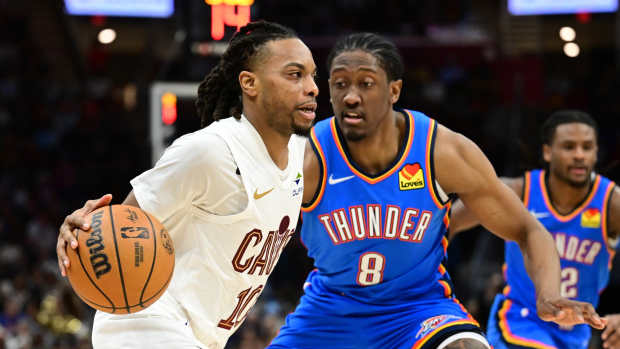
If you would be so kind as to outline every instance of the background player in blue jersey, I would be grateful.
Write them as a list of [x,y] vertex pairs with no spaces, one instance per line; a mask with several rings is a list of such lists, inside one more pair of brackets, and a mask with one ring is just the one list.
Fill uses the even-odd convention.
[[[521,196],[525,206],[548,230],[554,238],[561,262],[561,292],[562,296],[598,305],[599,294],[607,285],[611,262],[617,248],[620,231],[620,189],[611,181],[593,172],[597,157],[597,138],[598,130],[595,122],[586,112],[565,110],[552,114],[543,126],[543,156],[548,169],[529,171],[519,178],[503,178],[504,182],[516,193]],[[489,317],[488,336],[490,342],[496,349],[511,348],[587,348],[591,332],[587,325],[561,326],[540,320],[535,313],[535,287],[525,272],[522,255],[515,243],[507,242],[505,248],[505,276],[507,284],[503,293],[496,297]],[[620,348],[620,315],[607,315],[608,324],[602,335],[604,348]],[[477,221],[460,202],[453,206],[451,234],[473,226]]]
[[330,95],[335,116],[320,122],[313,128],[305,159],[303,223],[301,237],[317,267],[308,277],[300,303],[272,343],[273,348],[489,348],[477,323],[454,297],[450,279],[445,269],[449,200],[447,193],[457,193],[491,231],[501,232],[502,237],[518,241],[526,256],[526,265],[537,286],[537,309],[542,318],[569,325],[585,321],[599,328],[604,325],[590,304],[561,299],[559,260],[551,236],[521,205],[516,195],[497,178],[491,165],[476,145],[466,138],[445,128],[421,113],[408,110],[394,110],[402,85],[403,64],[399,52],[391,42],[373,33],[351,34],[337,42],[328,57]]

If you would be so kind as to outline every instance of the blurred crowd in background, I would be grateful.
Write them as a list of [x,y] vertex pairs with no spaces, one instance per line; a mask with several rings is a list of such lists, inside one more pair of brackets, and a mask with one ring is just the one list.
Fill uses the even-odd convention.
[[[41,50],[41,31],[34,30],[32,7],[42,12],[46,7],[33,0],[20,3],[0,0],[0,349],[89,349],[93,310],[80,301],[58,270],[55,248],[58,230],[63,218],[86,200],[111,192],[119,204],[131,189],[128,181],[151,166],[148,120],[148,86],[153,80],[200,81],[215,59],[191,55],[189,44],[170,60],[150,59],[150,67],[133,74],[118,74],[138,65],[148,52],[130,59],[86,38],[86,50],[53,60]],[[382,33],[396,41],[407,63],[403,94],[397,106],[421,111],[474,140],[491,160],[499,175],[516,176],[526,169],[540,166],[539,125],[553,111],[560,108],[579,108],[591,113],[601,126],[598,171],[616,181],[620,180],[620,60],[616,45],[593,45],[576,58],[565,57],[560,50],[507,55],[496,33],[482,30],[473,8],[481,2],[485,12],[500,11],[484,1],[383,1],[345,0],[301,3],[273,0],[256,0],[253,17],[278,21],[296,29],[312,49],[319,69],[320,94],[318,116],[330,116],[324,61],[333,37],[346,32],[364,30]],[[502,287],[501,265],[503,256],[503,242],[479,227],[456,238],[449,246],[449,268],[458,298],[484,327],[494,294]],[[312,264],[297,237],[287,247],[271,277],[268,286],[244,324],[230,340],[227,349],[262,349],[272,338],[301,295],[303,281]],[[620,291],[620,271],[618,261],[598,310],[601,314],[620,312],[609,296]],[[185,9],[186,35],[202,41],[209,27],[201,24],[195,12]],[[459,32],[473,43],[465,44],[453,39],[441,44],[428,38],[454,35]],[[82,67],[72,78],[63,77],[62,70],[75,63],[75,54]],[[593,15],[591,24],[598,20],[614,21],[615,14]],[[68,15],[55,8],[50,16],[69,22]],[[158,20],[141,20],[145,27],[158,26]],[[203,1],[196,1],[203,9],[203,15],[210,13]],[[172,27],[178,26],[179,18],[165,22]],[[593,336],[592,348],[598,348],[597,336]],[[80,17],[80,26],[89,20]]]

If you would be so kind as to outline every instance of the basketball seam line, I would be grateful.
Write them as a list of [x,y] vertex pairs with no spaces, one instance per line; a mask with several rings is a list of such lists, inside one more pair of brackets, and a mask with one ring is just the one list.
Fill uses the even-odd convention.
[[120,258],[117,240],[116,235],[116,231],[114,223],[114,218],[112,208],[112,204],[109,207],[110,216],[110,220],[111,224],[115,247],[117,260],[117,264],[119,269],[119,273],[124,297],[126,306],[125,307],[128,313],[131,313],[127,297],[125,284],[124,282],[123,271]]
[[149,222],[150,223],[153,234],[153,240],[154,244],[153,253],[153,259],[149,274],[142,290],[139,301],[139,306],[140,304],[143,308],[144,307],[143,303],[143,299],[144,293],[150,281],[154,268],[155,263],[157,256],[157,239],[155,229],[153,223],[148,214],[140,208],[140,211],[145,215]]
[[[87,270],[86,269],[81,257],[82,257],[80,253],[78,248],[75,253],[78,255],[78,259],[83,270],[85,274],[91,283],[108,301],[112,306],[112,309],[114,313],[116,308],[112,300],[107,296],[104,291],[100,289],[91,277]],[[76,234],[76,238],[79,241],[78,237],[79,233],[79,229]],[[77,294],[81,297],[80,298],[84,299],[84,297],[82,297],[79,293]]]
[[[155,293],[144,301],[147,303],[156,298],[160,297],[160,294],[165,291],[172,278],[172,273],[164,285]],[[82,300],[88,303],[90,303],[97,306],[101,308],[115,308],[114,305],[110,306],[106,306],[101,304],[99,304],[85,297],[80,296]],[[145,307],[141,306],[143,305],[138,303],[138,304],[129,305],[130,308],[135,308],[139,306]]]

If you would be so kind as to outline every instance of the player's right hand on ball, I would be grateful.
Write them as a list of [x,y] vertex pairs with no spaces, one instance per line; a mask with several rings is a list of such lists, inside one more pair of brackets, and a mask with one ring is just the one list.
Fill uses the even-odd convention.
[[69,259],[66,253],[66,248],[68,244],[72,249],[76,249],[78,245],[75,232],[74,234],[75,229],[80,229],[87,231],[90,227],[90,223],[86,218],[88,214],[100,207],[108,205],[112,199],[112,194],[106,194],[98,199],[92,200],[88,200],[83,207],[75,211],[66,217],[59,230],[59,234],[56,249],[58,260],[59,268],[61,272],[62,276],[66,276],[66,270],[70,265]]

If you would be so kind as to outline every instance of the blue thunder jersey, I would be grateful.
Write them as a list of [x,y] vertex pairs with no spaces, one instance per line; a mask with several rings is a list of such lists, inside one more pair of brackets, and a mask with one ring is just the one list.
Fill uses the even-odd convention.
[[446,234],[448,219],[447,212],[449,205],[440,201],[433,175],[432,149],[436,126],[435,121],[418,112],[402,110],[406,117],[405,141],[393,164],[385,172],[372,176],[364,173],[350,158],[344,138],[333,117],[316,124],[311,133],[311,142],[322,165],[320,187],[311,203],[303,207],[301,238],[317,269],[317,275],[313,280],[332,292],[344,294],[356,300],[374,304],[395,304],[401,301],[431,299],[441,297],[446,298],[452,294],[450,280],[443,263],[446,256],[447,243]]
[[[545,170],[534,170],[525,174],[523,196],[524,205],[543,225],[554,237],[561,262],[561,296],[590,303],[596,307],[601,293],[608,283],[611,264],[615,251],[608,246],[607,232],[608,202],[615,183],[599,175],[595,177],[590,193],[584,201],[568,215],[562,215],[553,207],[545,181]],[[563,329],[552,323],[545,323],[537,318],[531,321],[538,321],[551,333],[549,341],[543,340],[547,335],[537,337],[532,333],[533,329],[524,324],[529,316],[535,316],[536,312],[535,288],[526,271],[519,245],[514,242],[506,242],[504,274],[507,284],[490,317],[494,330],[498,330],[507,343],[537,348],[576,348],[586,344],[591,332],[587,325],[579,325],[571,329]]]
[[433,176],[433,148],[436,123],[421,113],[403,110],[406,120],[405,139],[395,160],[384,172],[373,176],[364,173],[350,158],[345,141],[333,117],[317,123],[311,132],[311,143],[321,163],[321,177],[315,198],[303,210],[301,237],[317,269],[310,273],[304,285],[304,294],[294,312],[288,315],[284,325],[268,349],[294,348],[299,349],[358,349],[426,349],[437,348],[441,342],[455,334],[484,341],[477,323],[452,294],[451,283],[444,266],[447,246],[446,234],[449,204],[440,200]]

